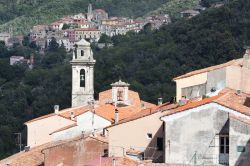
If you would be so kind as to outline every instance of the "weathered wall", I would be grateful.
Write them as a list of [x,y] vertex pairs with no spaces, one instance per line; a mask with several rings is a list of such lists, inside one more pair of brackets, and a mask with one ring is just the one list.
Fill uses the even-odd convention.
[[50,117],[32,122],[27,124],[27,146],[33,147],[36,146],[52,141],[53,137],[49,134],[52,133],[54,131],[66,126],[73,124],[74,122],[70,120],[63,118],[59,116],[52,116]]
[[192,158],[196,152],[197,162],[202,162],[200,159],[204,157],[209,157],[218,156],[219,150],[218,146],[217,136],[225,125],[228,119],[228,113],[222,111],[218,111],[215,107],[205,107],[201,108],[196,108],[164,118],[165,124],[165,163],[176,163],[181,164],[194,162]]
[[247,67],[233,66],[228,66],[226,70],[226,83],[227,87],[238,90],[242,90],[242,92],[249,93],[250,93],[250,76],[249,78],[250,73],[250,69],[246,68]]
[[242,91],[246,93],[250,93],[250,69],[246,68],[242,68]]
[[203,73],[195,75],[189,77],[177,80],[176,81],[176,100],[179,101],[181,99],[182,95],[182,88],[198,85],[203,84],[207,82],[207,73]]
[[211,89],[214,88],[217,90],[221,90],[221,89],[225,88],[226,84],[226,69],[224,68],[216,70],[209,72],[208,72],[207,76],[206,93],[212,92],[211,91]]
[[105,148],[106,149],[108,149],[108,144],[104,142],[101,142],[91,138],[87,138],[85,139],[81,139],[77,141],[73,141],[44,150],[45,158],[45,166],[54,166],[58,165],[69,166],[79,166],[87,164],[87,163],[97,159],[101,156],[103,156]]
[[[230,143],[229,156],[229,164],[233,166],[233,165],[238,166],[249,166],[250,160],[250,125],[231,118],[230,121],[230,138],[229,145]],[[245,146],[245,152],[238,152],[237,150],[237,146]]]
[[108,126],[111,125],[111,122],[89,111],[81,115],[77,116],[77,126],[71,128],[58,132],[54,133],[53,136],[54,140],[62,140],[72,138],[80,135],[84,132],[85,133],[93,132],[94,131],[101,132],[103,128]]
[[237,89],[241,89],[241,67],[237,66],[228,66],[226,69],[226,86],[232,89],[239,90]]
[[[163,151],[158,151],[157,148],[157,137],[163,137],[163,129],[162,127],[163,123],[160,119],[163,113],[159,112],[136,120],[125,123],[109,128],[108,127],[109,143],[109,155],[111,156],[113,155],[119,157],[126,155],[126,151],[131,148],[133,148],[137,150],[144,151],[145,149],[145,157],[148,159],[154,157],[156,161],[158,157],[162,162],[163,158]],[[147,133],[152,133],[152,139],[147,138]]]

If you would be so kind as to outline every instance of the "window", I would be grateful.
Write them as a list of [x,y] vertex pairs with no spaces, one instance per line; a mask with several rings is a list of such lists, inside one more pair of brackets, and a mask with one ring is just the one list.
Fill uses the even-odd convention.
[[85,71],[86,70],[82,69],[80,71],[80,87],[85,87]]
[[104,149],[104,153],[102,157],[108,157],[108,149]]
[[223,154],[229,154],[229,136],[227,135],[223,135],[225,136],[220,136],[220,153]]
[[81,56],[84,56],[84,52],[85,51],[81,50]]
[[123,93],[123,91],[122,90],[118,90],[117,100],[120,101],[122,101]]
[[148,139],[152,139],[152,133],[147,133],[147,137]]
[[161,137],[157,137],[157,149],[158,151],[162,151],[163,149],[163,138]]

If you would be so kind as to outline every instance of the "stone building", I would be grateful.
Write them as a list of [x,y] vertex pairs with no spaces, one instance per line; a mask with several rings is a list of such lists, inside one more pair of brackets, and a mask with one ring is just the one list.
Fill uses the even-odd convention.
[[99,30],[95,28],[78,28],[76,29],[75,30],[75,40],[78,41],[82,39],[87,39],[93,41],[98,41],[100,38],[101,34],[100,30]]
[[249,78],[250,72],[250,52],[248,49],[243,58],[238,59],[230,61],[226,63],[194,71],[188,73],[178,77],[174,78],[174,80],[176,83],[176,97],[177,103],[183,96],[187,99],[197,97],[205,96],[209,96],[215,93],[215,92],[219,93],[218,92],[226,87],[237,90],[241,90],[241,91],[246,93],[250,93],[250,76]]
[[250,95],[245,93],[239,93],[235,90],[226,88],[217,95],[198,101],[190,101],[186,104],[170,111],[166,111],[165,115],[161,118],[164,122],[165,138],[165,162],[168,163],[184,164],[199,165],[234,165],[247,166],[250,162],[249,158],[250,152],[250,105],[249,101]]

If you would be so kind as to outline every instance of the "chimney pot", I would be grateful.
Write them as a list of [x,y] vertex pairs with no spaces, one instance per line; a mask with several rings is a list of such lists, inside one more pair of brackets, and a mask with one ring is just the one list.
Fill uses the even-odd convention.
[[158,105],[161,105],[163,101],[162,98],[158,98]]
[[57,114],[59,113],[59,105],[54,105],[54,113]]
[[239,88],[237,91],[236,89],[236,94],[239,95],[241,95],[241,90]]

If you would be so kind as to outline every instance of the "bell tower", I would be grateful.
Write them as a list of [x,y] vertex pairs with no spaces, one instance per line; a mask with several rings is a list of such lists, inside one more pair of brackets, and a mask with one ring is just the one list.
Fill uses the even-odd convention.
[[92,51],[90,45],[91,44],[84,39],[81,39],[80,41],[76,43],[73,53],[73,58],[71,62],[72,68],[72,107],[80,106],[82,105],[86,105],[89,100],[94,98],[94,65],[96,61],[94,60]]

